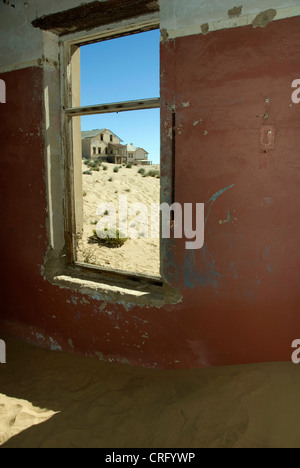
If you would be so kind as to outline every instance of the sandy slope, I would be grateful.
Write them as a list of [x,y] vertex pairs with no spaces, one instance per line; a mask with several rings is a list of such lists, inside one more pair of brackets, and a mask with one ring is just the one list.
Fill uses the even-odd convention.
[[[108,448],[135,447],[155,448],[236,447],[300,447],[300,376],[299,367],[290,363],[261,364],[200,370],[168,371],[141,369],[123,365],[108,364],[92,359],[38,349],[9,338],[2,336],[7,342],[7,352],[8,364],[0,366],[1,411],[0,416],[0,439],[4,447],[104,447]],[[41,424],[27,428],[37,422]]]
[[0,393],[0,445],[4,444],[9,439],[26,429],[44,422],[51,418],[55,413],[50,410],[34,407],[29,401],[9,397]]
[[[142,166],[133,166],[130,170],[124,167],[120,168],[118,173],[112,172],[116,164],[104,164],[108,167],[107,171],[94,172],[90,175],[83,175],[84,211],[84,233],[81,241],[79,241],[77,255],[78,261],[93,264],[104,267],[159,276],[159,240],[150,238],[130,239],[120,248],[114,249],[88,243],[89,238],[96,227],[95,223],[101,219],[101,215],[97,214],[98,207],[102,203],[113,203],[119,216],[119,195],[126,195],[128,200],[128,208],[134,203],[143,203],[148,207],[150,216],[151,203],[160,203],[160,179],[149,177],[144,178],[137,172]],[[159,168],[159,166],[146,166],[146,171]],[[130,216],[129,221],[134,223],[134,216]],[[159,226],[159,217],[153,220]],[[83,165],[83,171],[87,171],[87,167]],[[138,222],[135,228],[139,228]]]

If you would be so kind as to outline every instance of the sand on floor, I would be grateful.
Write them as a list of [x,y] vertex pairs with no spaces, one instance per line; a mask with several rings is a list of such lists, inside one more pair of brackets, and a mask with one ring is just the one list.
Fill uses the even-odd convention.
[[[150,170],[159,170],[160,165],[146,166],[134,166],[130,168],[120,165],[104,163],[98,172],[92,171],[92,175],[83,174],[83,192],[84,230],[82,238],[78,240],[77,261],[111,269],[134,272],[159,277],[160,269],[159,238],[152,238],[150,227],[152,222],[156,227],[159,234],[159,215],[154,216],[151,210],[151,204],[160,204],[160,179],[156,177],[143,177],[138,171],[144,168],[146,173]],[[122,247],[113,249],[88,242],[97,224],[103,218],[105,209],[99,210],[99,205],[110,202],[116,209],[117,223],[119,219],[119,196],[127,197],[128,208],[137,203],[143,203],[147,208],[148,214],[148,229],[140,229],[140,224],[134,220],[140,213],[140,209],[137,209],[134,215],[128,215],[129,226],[133,224],[133,229],[140,235],[138,239],[129,238]],[[90,169],[83,164],[83,173]],[[118,172],[114,172],[114,167],[118,167]],[[126,213],[122,212],[120,216],[124,217]],[[108,170],[102,170],[105,165]],[[109,207],[107,211],[112,212]]]
[[2,335],[7,344],[7,364],[0,366],[0,442],[3,448],[73,447],[136,448],[255,448],[300,448],[300,377],[299,366],[288,363],[269,363],[219,368],[169,371],[137,368],[124,365],[106,363],[90,358],[39,349]]

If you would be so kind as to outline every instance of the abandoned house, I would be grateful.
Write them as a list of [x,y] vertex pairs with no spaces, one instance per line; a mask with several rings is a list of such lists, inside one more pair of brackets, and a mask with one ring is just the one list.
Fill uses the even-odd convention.
[[152,163],[148,159],[148,157],[149,153],[142,148],[139,147],[135,147],[132,142],[131,144],[127,145],[128,162],[133,163],[140,165],[148,165]]
[[[90,356],[108,361],[161,369],[184,369],[273,361],[290,361],[292,341],[300,336],[300,251],[299,247],[300,179],[300,105],[292,101],[292,83],[300,78],[300,9],[299,0],[220,0],[209,2],[205,0],[66,0],[28,0],[24,2],[0,2],[0,79],[5,83],[6,103],[0,103],[1,172],[1,241],[2,285],[0,329],[35,345]],[[200,250],[186,250],[184,238],[162,238],[160,242],[161,271],[158,277],[93,270],[77,265],[74,259],[74,240],[77,234],[77,218],[73,215],[82,202],[82,169],[80,117],[105,112],[103,106],[81,107],[78,75],[80,68],[80,49],[83,45],[156,29],[161,29],[160,56],[160,96],[146,96],[140,101],[107,106],[108,112],[120,112],[125,109],[161,108],[161,203],[205,203],[205,245]],[[120,160],[127,157],[121,139],[106,129],[83,139],[85,157],[104,156],[106,151]]]
[[99,129],[101,130],[85,131],[81,131],[82,145],[82,157],[87,159],[91,159],[98,158],[108,162],[114,163],[118,164],[127,163],[127,150],[126,145],[121,144],[122,140],[116,135],[108,129]]
[[123,145],[120,143],[124,141],[108,129],[98,129],[100,130],[84,131],[81,132],[82,146],[82,157],[86,159],[94,159],[96,158],[108,162],[118,164],[129,163],[145,165],[152,164],[148,160],[148,155],[149,153],[142,148],[135,147],[132,143],[129,145]]

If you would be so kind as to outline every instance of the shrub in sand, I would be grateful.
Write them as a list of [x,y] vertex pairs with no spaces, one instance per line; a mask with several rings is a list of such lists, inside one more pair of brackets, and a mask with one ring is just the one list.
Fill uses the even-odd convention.
[[109,168],[105,165],[103,167],[104,172],[105,171]]
[[132,164],[130,163],[129,162],[126,166],[126,168],[132,169],[130,168],[132,168]]
[[97,158],[93,160],[87,160],[83,163],[89,168],[93,171],[99,171],[102,164],[102,163],[101,159]]
[[147,177],[151,177],[155,178],[156,177],[160,177],[160,171],[158,170],[149,170],[146,175]]
[[115,166],[113,170],[114,173],[118,173],[119,171],[119,167],[117,166]]
[[144,168],[140,168],[138,171],[139,174],[144,175],[145,173],[145,169]]
[[98,236],[97,231],[93,229],[93,234],[94,235],[89,238],[89,243],[95,243],[110,248],[119,248],[123,246],[124,244],[128,239],[118,230],[115,232],[111,231],[113,230],[104,229],[100,234],[99,232],[100,236]]

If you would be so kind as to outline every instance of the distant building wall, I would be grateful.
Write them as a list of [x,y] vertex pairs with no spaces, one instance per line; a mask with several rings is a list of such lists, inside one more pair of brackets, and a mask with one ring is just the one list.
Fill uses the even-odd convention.
[[90,158],[92,156],[91,151],[91,140],[89,139],[85,139],[83,140],[82,141],[82,156],[86,158]]
[[147,159],[148,155],[148,153],[144,150],[140,148],[138,148],[135,153],[134,155],[135,159],[135,160],[140,161],[138,160],[143,160]]

